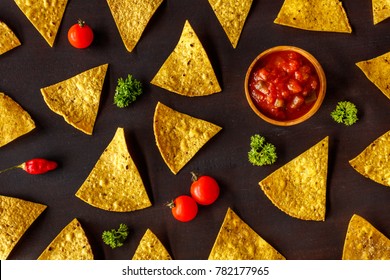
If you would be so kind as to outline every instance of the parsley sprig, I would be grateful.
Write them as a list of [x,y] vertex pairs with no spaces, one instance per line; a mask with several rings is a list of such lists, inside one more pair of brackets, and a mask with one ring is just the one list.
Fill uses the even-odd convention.
[[125,240],[127,239],[129,232],[128,226],[125,224],[121,223],[119,226],[118,230],[114,229],[112,229],[109,231],[104,231],[102,235],[102,239],[105,244],[109,245],[112,249],[123,246]]
[[270,165],[271,164],[275,163],[277,158],[276,147],[272,144],[267,142],[265,138],[258,134],[256,134],[250,137],[250,146],[251,148],[249,152],[248,151],[248,156],[249,162],[256,166]]
[[358,110],[356,106],[352,102],[348,101],[339,101],[335,109],[330,114],[334,121],[338,122],[336,123],[341,123],[346,125],[349,126],[357,122],[358,120],[358,115],[357,117]]
[[118,79],[118,83],[115,91],[114,100],[114,104],[115,104],[120,108],[124,108],[128,106],[137,99],[137,97],[141,95],[143,91],[141,82],[135,79],[132,75],[128,74],[127,78],[126,79],[120,78]]

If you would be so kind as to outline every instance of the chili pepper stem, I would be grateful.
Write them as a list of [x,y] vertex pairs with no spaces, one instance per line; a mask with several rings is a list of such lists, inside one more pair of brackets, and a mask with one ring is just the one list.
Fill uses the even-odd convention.
[[0,174],[4,172],[19,168],[24,169],[25,167],[25,163],[22,163],[22,164],[10,167],[6,169],[0,171]]

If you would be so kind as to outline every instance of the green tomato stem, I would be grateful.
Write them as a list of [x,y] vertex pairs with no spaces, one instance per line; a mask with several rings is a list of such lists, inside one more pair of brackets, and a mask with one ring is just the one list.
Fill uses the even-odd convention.
[[194,182],[198,180],[198,175],[196,173],[192,172],[191,173],[191,177],[192,175],[191,180]]
[[80,19],[78,19],[78,24],[80,27],[84,27],[85,25],[85,21],[84,21]]
[[172,200],[168,202],[164,205],[170,208],[171,209],[175,207],[176,206],[174,202],[174,200]]

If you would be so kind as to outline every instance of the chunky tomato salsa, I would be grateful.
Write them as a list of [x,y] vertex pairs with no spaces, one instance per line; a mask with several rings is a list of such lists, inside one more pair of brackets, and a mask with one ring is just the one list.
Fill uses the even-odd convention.
[[308,112],[313,106],[318,96],[319,82],[319,78],[314,67],[305,57],[298,53],[293,51],[282,51],[269,54],[259,60],[253,69],[249,79],[249,88],[250,94],[257,108],[264,114],[270,118],[281,121],[296,119]]

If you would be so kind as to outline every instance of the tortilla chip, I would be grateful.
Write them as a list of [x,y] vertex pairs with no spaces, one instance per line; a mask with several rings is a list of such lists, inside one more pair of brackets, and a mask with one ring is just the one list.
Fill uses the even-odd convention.
[[66,80],[50,86],[41,89],[41,92],[46,103],[52,111],[62,116],[66,122],[83,132],[89,135],[92,135],[94,126],[98,112],[101,94],[108,66],[108,64],[104,64],[83,72]]
[[170,255],[164,246],[154,233],[149,229],[147,229],[138,246],[132,259],[133,260],[170,260],[172,259]]
[[363,72],[366,76],[373,84],[377,86],[386,97],[390,99],[390,90],[389,86],[390,82],[390,77],[389,73],[390,69],[390,52],[389,52],[382,55],[369,60],[363,61],[356,63],[356,64]]
[[131,52],[134,48],[140,39],[147,25],[154,14],[160,5],[164,0],[107,0],[110,9],[113,17],[118,29],[123,42],[127,50],[127,51]]
[[4,22],[0,21],[0,55],[5,53],[21,45],[20,41],[14,33]]
[[347,15],[340,1],[338,0],[313,0],[309,1],[295,0],[285,0],[281,9],[274,22],[274,23],[287,26],[305,30],[331,32],[352,33],[352,29],[349,23]]
[[54,239],[38,258],[38,260],[93,260],[94,258],[92,250],[87,237],[80,223],[77,219],[73,219]]
[[211,260],[285,260],[285,257],[282,255],[260,236],[231,209],[229,207],[208,259]]
[[324,139],[269,175],[259,183],[261,188],[274,205],[289,215],[293,217],[305,220],[321,221],[325,221],[326,203],[326,190],[327,180],[328,158],[328,147],[329,137],[325,137]]
[[155,110],[153,127],[157,146],[165,162],[171,171],[176,174],[185,166],[206,143],[223,128],[211,123],[179,112],[174,110],[159,102],[158,103]]
[[390,240],[373,226],[366,220],[360,216],[354,213],[349,223],[344,244],[343,251],[342,260],[390,260]]
[[0,256],[0,260],[4,260],[8,258],[9,255],[21,238],[32,224],[48,206],[36,203],[16,198],[4,196],[0,196]]
[[372,0],[373,19],[374,25],[379,23],[390,17],[390,1],[388,0]]
[[38,31],[44,38],[51,47],[53,47],[55,39],[59,29],[67,4],[68,0],[55,0],[57,1],[49,0],[33,0],[35,1],[27,0],[14,0],[15,2],[28,19]]
[[192,97],[210,95],[221,91],[221,89],[208,56],[195,32],[188,21],[186,21],[179,41],[172,53],[169,56],[151,82],[152,84],[181,95]]
[[98,160],[91,172],[76,194],[80,199],[93,206],[104,210],[118,212],[127,212],[141,209],[152,206],[137,168],[130,155],[127,146],[123,128],[118,128],[113,138]]
[[230,41],[233,47],[236,48],[247,17],[249,13],[253,0],[239,0],[241,1],[233,0],[208,0],[213,10],[219,21]]
[[390,130],[378,138],[368,146],[357,156],[353,159],[349,161],[350,165],[358,172],[364,176],[380,184],[390,187]]
[[8,96],[0,92],[0,147],[4,146],[19,137],[26,134],[31,131],[35,128],[35,124],[31,117],[21,106]]

